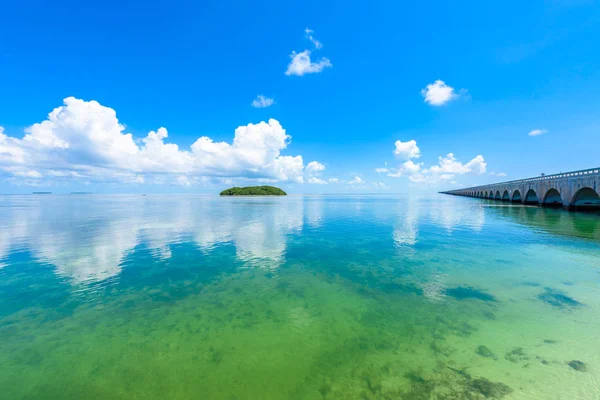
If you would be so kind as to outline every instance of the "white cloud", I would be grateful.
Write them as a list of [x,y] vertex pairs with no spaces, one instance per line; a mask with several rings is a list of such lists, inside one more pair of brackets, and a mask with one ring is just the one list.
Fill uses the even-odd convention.
[[453,88],[447,85],[441,80],[437,80],[433,83],[428,84],[425,88],[421,90],[421,95],[425,98],[425,102],[431,105],[438,106],[445,104],[450,101],[456,99],[458,95]]
[[409,180],[414,183],[423,183],[427,181],[428,179],[428,177],[421,173],[417,174],[409,176]]
[[266,97],[263,95],[258,95],[257,98],[252,101],[251,105],[255,108],[265,108],[270,106],[274,104],[275,103],[274,99]]
[[325,166],[319,162],[313,161],[306,166],[306,171],[309,173],[313,174],[321,172],[325,170]]
[[449,153],[446,157],[439,157],[439,165],[430,167],[429,172],[436,174],[461,174],[472,173],[481,174],[485,173],[487,165],[483,157],[480,154],[466,164],[460,163],[455,157],[453,153]]
[[397,169],[391,169],[388,174],[388,176],[393,177],[398,177],[406,175],[413,175],[418,173],[421,169],[422,164],[418,164],[413,162],[412,160],[409,160],[404,163]]
[[419,172],[420,169],[422,164],[417,164],[410,160],[408,161],[406,161],[402,166],[403,170],[407,172],[408,173],[413,174]]
[[373,186],[377,189],[389,189],[389,186],[382,182],[372,182]]
[[397,168],[392,168],[384,167],[375,169],[379,173],[386,173],[391,177],[398,177],[407,176],[410,181],[414,183],[434,183],[452,180],[457,175],[461,175],[469,173],[482,174],[486,172],[487,165],[483,157],[479,155],[474,158],[465,165],[456,159],[453,153],[449,153],[446,157],[438,157],[440,164],[425,168],[423,163],[416,163],[410,158],[417,158],[421,155],[420,150],[414,140],[407,142],[395,141],[395,147],[394,154],[400,158],[406,161]]
[[395,141],[395,146],[394,155],[399,158],[407,160],[411,158],[420,158],[420,151],[415,140],[411,140],[407,142],[403,142],[399,140]]
[[348,182],[350,184],[363,184],[364,182],[365,181],[358,176],[357,175],[354,179]]
[[[291,60],[284,75],[291,75],[302,76],[306,74],[319,73],[325,68],[332,67],[332,65],[329,59],[325,57],[320,58],[318,61],[311,61],[311,51],[307,49],[301,52],[292,51],[290,56]],[[312,42],[317,51],[323,47],[321,42],[315,39],[313,35],[314,31],[306,27],[305,32],[305,37]]]
[[332,183],[339,183],[339,179],[334,177],[335,178],[329,178],[329,182]]
[[503,172],[498,173],[492,172],[488,173],[493,176],[503,177],[507,176],[507,174]]
[[297,54],[295,51],[290,55],[291,61],[284,75],[291,75],[302,76],[306,74],[315,73],[320,73],[324,68],[328,67],[332,67],[330,60],[324,57],[319,60],[313,63],[310,58],[311,52],[310,50],[305,50]]
[[541,135],[548,132],[546,131],[548,130],[540,129],[536,129],[531,131],[527,134],[530,136],[537,136]]
[[200,178],[233,178],[256,179],[264,181],[283,181],[302,182],[304,168],[302,156],[284,156],[280,154],[289,145],[290,137],[276,119],[236,128],[232,142],[214,142],[211,138],[204,136],[196,140],[189,150],[183,150],[173,143],[164,143],[168,136],[167,129],[162,127],[141,139],[135,139],[118,120],[115,111],[94,101],[86,101],[70,97],[64,100],[64,105],[53,110],[45,121],[33,125],[25,129],[26,135],[21,139],[4,135],[4,129],[0,129],[0,170],[14,176],[40,179],[45,176],[55,179],[77,179],[95,182],[160,182],[178,184],[192,184]]
[[327,181],[324,180],[314,176],[309,178],[308,183],[313,184],[327,184]]
[[310,40],[312,42],[316,49],[321,49],[323,46],[321,42],[314,38],[312,34],[314,33],[314,31],[308,28],[305,29],[306,38]]
[[318,177],[319,174],[327,168],[322,164],[316,161],[311,161],[306,167],[306,171],[308,174],[309,178],[308,182],[312,184],[326,184],[328,182]]
[[43,176],[40,172],[33,170],[27,170],[25,171],[17,171],[13,172],[13,175],[21,177],[31,178],[38,179],[43,178]]

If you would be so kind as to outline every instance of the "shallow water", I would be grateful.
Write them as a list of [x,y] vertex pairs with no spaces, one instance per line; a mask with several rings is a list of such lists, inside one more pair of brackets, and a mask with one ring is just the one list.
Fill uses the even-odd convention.
[[600,399],[600,215],[506,205],[483,200],[440,195],[429,197],[359,196],[291,196],[284,198],[222,198],[207,196],[50,196],[0,196],[0,393],[7,399],[434,399]]

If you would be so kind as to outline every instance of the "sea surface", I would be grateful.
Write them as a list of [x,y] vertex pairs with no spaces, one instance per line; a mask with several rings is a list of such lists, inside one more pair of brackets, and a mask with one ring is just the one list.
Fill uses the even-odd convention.
[[452,400],[505,399],[600,399],[600,213],[576,213],[441,195],[425,197],[389,196],[307,196],[231,198],[212,196],[173,196],[32,195],[0,197],[0,397],[4,399],[420,399]]

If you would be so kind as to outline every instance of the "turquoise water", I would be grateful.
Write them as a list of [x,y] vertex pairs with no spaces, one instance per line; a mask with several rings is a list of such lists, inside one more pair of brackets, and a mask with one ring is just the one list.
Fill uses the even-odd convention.
[[207,196],[4,196],[0,199],[0,392],[5,399],[484,399],[600,399],[600,215],[508,205],[482,200],[439,195],[428,197],[361,196],[291,196],[283,198],[222,198]]

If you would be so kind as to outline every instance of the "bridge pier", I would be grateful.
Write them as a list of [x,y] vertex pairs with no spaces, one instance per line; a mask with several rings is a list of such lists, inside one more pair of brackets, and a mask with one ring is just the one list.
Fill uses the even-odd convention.
[[570,209],[600,208],[600,168],[591,169],[530,178],[475,187],[442,192],[446,194],[483,198],[498,201],[535,205],[546,207],[562,207]]

